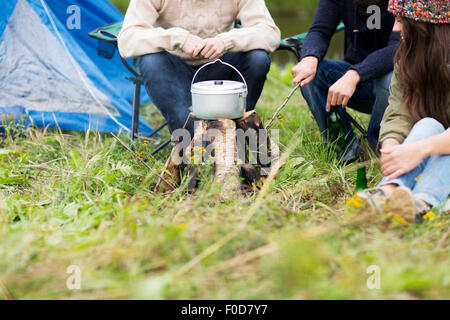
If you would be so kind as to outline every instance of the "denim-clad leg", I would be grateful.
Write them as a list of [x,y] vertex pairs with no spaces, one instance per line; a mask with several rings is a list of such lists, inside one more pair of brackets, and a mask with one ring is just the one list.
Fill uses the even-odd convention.
[[392,72],[373,81],[373,91],[372,95],[374,101],[367,133],[367,136],[369,143],[373,150],[376,150],[380,133],[380,125],[387,107],[390,94],[390,85],[393,73]]
[[[352,65],[344,61],[329,60],[325,59],[319,64],[316,76],[312,82],[301,89],[303,95],[318,124],[320,130],[323,134],[324,141],[327,142],[325,130],[327,129],[326,120],[327,122],[326,102],[329,88],[345,74]],[[375,149],[378,141],[381,120],[388,105],[389,89],[392,73],[390,73],[380,78],[362,85],[359,85],[349,102],[348,107],[363,112],[372,114],[368,130],[368,139],[371,146]],[[341,107],[339,110],[344,122],[344,131],[346,135],[346,140],[349,144],[355,137],[348,115]]]
[[[319,65],[315,78],[307,85],[301,88],[301,91],[319,127],[319,129],[323,136],[324,142],[327,143],[327,136],[326,132],[327,128],[327,120],[328,114],[326,110],[326,104],[329,88],[347,72],[351,66],[350,64],[344,61],[328,60],[323,60]],[[339,111],[344,123],[344,134],[345,132],[347,143],[354,139],[354,134],[346,112],[340,108]]]
[[[238,69],[242,74],[247,82],[248,88],[247,107],[247,111],[250,111],[254,109],[258,101],[263,90],[267,75],[270,69],[271,61],[268,54],[262,50],[254,50],[249,52],[227,53],[221,59],[225,62],[229,63]],[[241,81],[240,77],[236,73],[233,80]]]
[[[188,65],[181,59],[167,52],[151,54],[142,57],[140,68],[144,79],[146,88],[149,95],[153,102],[169,122],[169,129],[171,132],[183,126],[190,112],[189,108],[192,104],[192,100],[190,91],[192,78],[200,66],[192,66]],[[226,53],[221,57],[222,61],[232,64],[235,67],[242,73],[248,85],[249,94],[247,100],[247,110],[253,110],[260,96],[263,89],[267,74],[270,68],[270,59],[267,53],[262,50],[254,50],[247,52]],[[195,81],[216,80],[231,80],[242,81],[240,77],[233,70],[218,63],[203,69]]]
[[[418,167],[406,174],[396,179],[388,181],[385,177],[380,183],[379,186],[390,184],[395,184],[399,186],[410,188],[416,198],[423,200],[433,206],[437,206],[446,201],[450,193],[450,155],[440,155],[426,158]],[[430,118],[425,118],[416,123],[404,143],[409,144],[440,134],[445,131],[444,126],[434,119]]]
[[160,111],[168,122],[170,132],[182,127],[184,124],[190,112],[189,108],[192,103],[190,92],[191,81],[194,75],[195,69],[187,64],[181,59],[167,52],[161,52],[143,56],[141,60],[140,67],[141,73],[144,78],[144,84],[152,101]]

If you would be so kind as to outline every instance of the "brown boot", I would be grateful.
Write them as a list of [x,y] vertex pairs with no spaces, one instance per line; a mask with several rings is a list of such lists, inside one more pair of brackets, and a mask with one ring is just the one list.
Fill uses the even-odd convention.
[[368,189],[361,191],[356,194],[356,199],[361,200],[362,206],[374,214],[382,214],[383,212],[382,204],[383,204],[389,195],[383,188],[376,188]]
[[415,222],[415,218],[416,208],[415,199],[410,189],[405,187],[399,187],[394,189],[390,195],[386,199],[383,205],[383,209],[384,213],[389,213],[395,216],[400,223],[405,224],[411,224]]

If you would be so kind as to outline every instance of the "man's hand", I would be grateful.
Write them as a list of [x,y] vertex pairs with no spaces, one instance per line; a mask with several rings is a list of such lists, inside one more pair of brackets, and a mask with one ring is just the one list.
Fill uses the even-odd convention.
[[294,77],[294,81],[295,85],[299,84],[303,87],[312,81],[316,75],[318,63],[318,58],[313,56],[307,56],[300,61],[297,65],[292,68],[291,72]]
[[360,80],[360,77],[357,71],[353,70],[350,70],[329,88],[326,107],[327,112],[331,111],[330,110],[331,106],[339,106],[346,107],[350,99],[353,95]]
[[190,34],[189,34],[182,48],[183,52],[184,52],[190,56],[193,57],[195,56],[193,55],[196,48],[202,43],[203,39],[197,36]]
[[197,46],[194,51],[192,55],[194,58],[200,55],[202,57],[206,59],[215,59],[222,55],[225,51],[225,44],[222,39],[221,39],[217,37],[213,38],[208,38],[204,40],[199,44]]
[[387,176],[387,180],[392,180],[409,172],[416,168],[427,156],[427,155],[420,143],[405,144],[401,144],[393,145],[385,147],[385,145],[383,142],[383,148],[379,151],[383,154],[382,165],[382,170],[384,175]]

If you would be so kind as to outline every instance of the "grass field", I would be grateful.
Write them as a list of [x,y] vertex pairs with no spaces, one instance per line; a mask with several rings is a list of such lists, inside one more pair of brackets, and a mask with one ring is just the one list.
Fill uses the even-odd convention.
[[[441,215],[422,224],[407,227],[387,216],[374,217],[359,211],[345,200],[353,194],[356,167],[340,168],[328,162],[315,124],[300,94],[296,94],[272,127],[280,129],[280,141],[288,161],[278,178],[260,192],[226,202],[219,202],[220,186],[214,186],[206,176],[199,191],[191,196],[182,189],[168,196],[152,192],[157,177],[108,134],[70,132],[62,134],[58,131],[30,129],[19,136],[10,136],[0,141],[0,299],[150,298],[183,299],[356,299],[402,298],[409,299],[450,298],[449,245],[450,215]],[[266,121],[288,93],[289,73],[274,67],[257,109]],[[69,276],[66,272],[70,265],[81,267],[81,290],[69,290],[66,285]],[[366,284],[369,276],[366,269],[373,264],[381,269],[381,289],[369,290]],[[148,160],[148,165],[160,172],[169,149]],[[368,166],[369,185],[374,185],[380,177],[377,161]],[[162,120],[152,105],[146,107],[146,117],[154,124]],[[141,142],[136,151],[143,157],[150,146]]]

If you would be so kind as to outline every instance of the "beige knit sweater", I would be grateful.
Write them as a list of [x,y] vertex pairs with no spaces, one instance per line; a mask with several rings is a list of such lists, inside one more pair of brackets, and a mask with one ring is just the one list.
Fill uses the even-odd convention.
[[[189,33],[203,38],[219,37],[225,42],[226,52],[244,52],[256,49],[262,49],[272,53],[278,46],[280,39],[280,32],[273,20],[263,0],[131,0],[118,41],[120,54],[126,58],[135,57],[156,52],[167,51],[180,57],[188,63],[196,65],[206,62],[205,60],[192,58],[181,50]],[[239,19],[244,27],[240,29],[234,28],[234,19]]]

